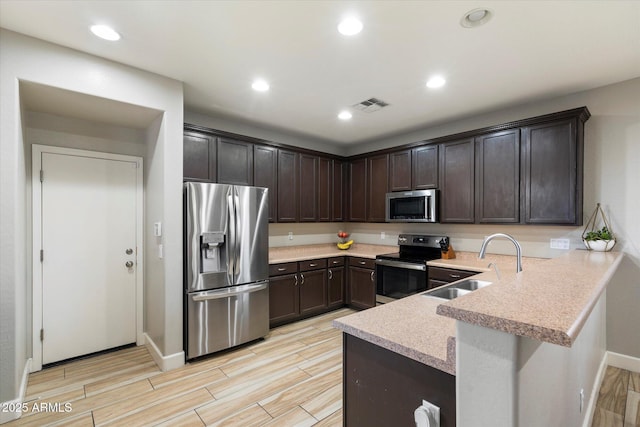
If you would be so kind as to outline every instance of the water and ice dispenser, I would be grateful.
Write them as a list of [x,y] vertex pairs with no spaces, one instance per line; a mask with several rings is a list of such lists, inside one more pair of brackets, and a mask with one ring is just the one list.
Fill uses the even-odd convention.
[[217,232],[205,232],[200,235],[201,244],[200,245],[200,273],[206,273],[225,272],[227,265],[227,257],[225,249],[224,251],[225,234],[222,230]]

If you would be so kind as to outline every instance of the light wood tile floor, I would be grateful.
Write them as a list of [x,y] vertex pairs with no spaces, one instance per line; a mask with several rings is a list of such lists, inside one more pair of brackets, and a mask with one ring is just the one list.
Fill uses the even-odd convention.
[[640,373],[634,372],[610,366],[608,366],[601,384],[593,416],[592,427],[640,427]]
[[26,394],[27,412],[18,420],[10,422],[5,426],[205,426],[342,426],[342,347],[341,332],[331,327],[331,320],[353,312],[347,308],[273,329],[266,340],[195,362],[169,372],[160,372],[145,347],[136,347],[56,366],[30,375]]

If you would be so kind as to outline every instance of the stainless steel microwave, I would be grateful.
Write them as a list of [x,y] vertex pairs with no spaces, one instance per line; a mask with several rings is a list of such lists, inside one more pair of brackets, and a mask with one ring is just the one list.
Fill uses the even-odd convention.
[[423,190],[403,192],[394,192],[386,194],[386,221],[391,222],[438,222],[438,192],[434,189],[430,190]]

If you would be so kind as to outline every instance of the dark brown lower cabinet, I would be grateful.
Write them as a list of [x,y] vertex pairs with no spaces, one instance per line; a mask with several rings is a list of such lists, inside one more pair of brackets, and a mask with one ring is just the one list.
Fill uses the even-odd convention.
[[343,426],[415,426],[414,411],[426,400],[440,408],[440,427],[452,427],[456,426],[455,376],[449,374],[368,342],[347,334],[343,334],[344,363],[343,376]]
[[269,311],[270,325],[282,324],[294,320],[299,317],[299,310],[298,279],[297,273],[281,276],[271,277],[269,284]]
[[342,307],[345,303],[345,270],[344,266],[328,268],[328,308],[337,308]]
[[429,266],[428,269],[428,289],[431,289],[469,277],[480,273],[470,271],[453,269],[440,267],[433,267]]
[[348,279],[348,305],[353,308],[362,309],[370,308],[375,306],[375,295],[376,291],[375,274],[375,260],[359,258],[349,258]]
[[327,307],[327,268],[318,270],[300,272],[299,296],[300,302],[299,301],[300,315],[303,316],[323,312]]

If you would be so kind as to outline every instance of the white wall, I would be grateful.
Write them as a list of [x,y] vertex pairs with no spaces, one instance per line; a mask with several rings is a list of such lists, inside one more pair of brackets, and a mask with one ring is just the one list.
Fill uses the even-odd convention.
[[[157,142],[162,149],[162,179],[152,178],[146,184],[158,190],[162,209],[149,205],[144,219],[147,227],[151,217],[164,221],[165,258],[157,279],[165,293],[159,307],[146,307],[147,310],[172,310],[158,329],[163,331],[164,346],[160,348],[166,354],[180,353],[182,349],[181,273],[182,269],[181,228],[182,217],[181,206],[176,200],[181,200],[183,100],[181,83],[176,81],[8,31],[0,31],[0,215],[2,220],[0,226],[1,245],[0,250],[0,379],[0,403],[19,398],[20,382],[29,354],[30,329],[28,331],[30,303],[29,295],[31,284],[26,275],[31,267],[26,254],[30,253],[30,241],[28,237],[27,168],[30,158],[25,158],[25,145],[35,141],[45,133],[53,138],[65,132],[55,128],[71,125],[63,119],[43,132],[36,126],[30,130],[33,140],[23,141],[23,113],[20,108],[19,81],[26,81],[165,112]],[[82,144],[110,145],[86,134]],[[81,135],[83,126],[75,123],[76,133]],[[34,123],[48,118],[31,116]],[[115,148],[117,141],[112,149],[120,151],[125,145]],[[152,158],[155,154],[146,151],[145,155]]]
[[[600,363],[604,356],[606,344],[605,321],[605,299],[604,295],[594,308],[573,346],[569,348],[512,335],[499,331],[457,321],[457,366],[456,385],[457,401],[462,403],[457,405],[457,425],[461,427],[515,427],[580,426],[589,415],[587,409],[590,396],[594,388]],[[580,409],[580,390],[584,391],[584,408]]]

